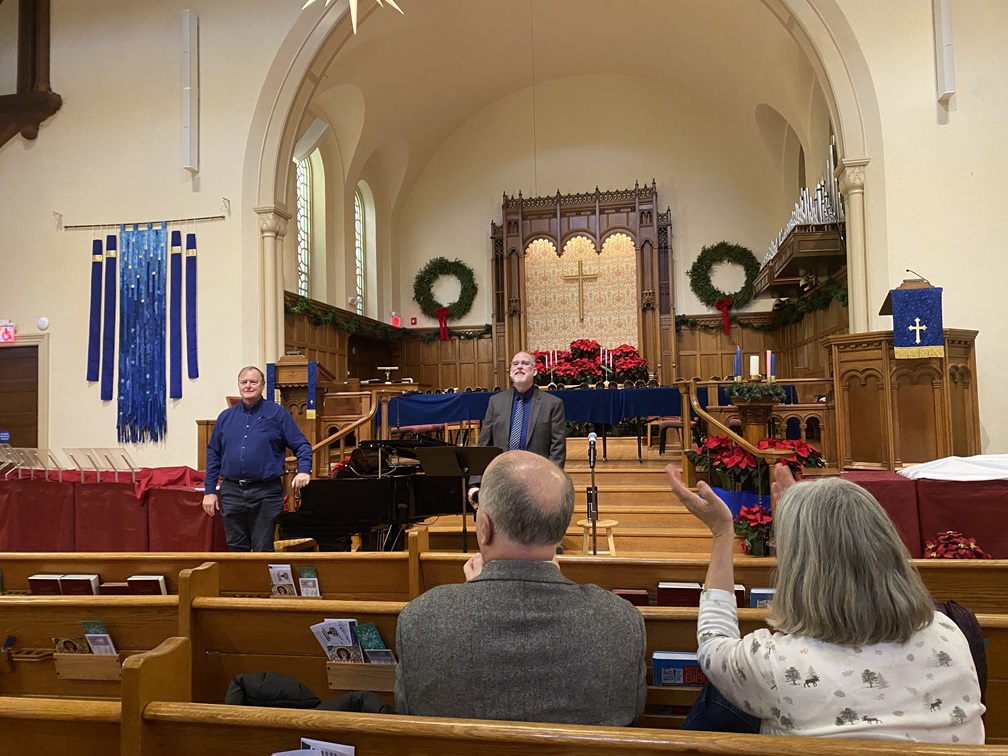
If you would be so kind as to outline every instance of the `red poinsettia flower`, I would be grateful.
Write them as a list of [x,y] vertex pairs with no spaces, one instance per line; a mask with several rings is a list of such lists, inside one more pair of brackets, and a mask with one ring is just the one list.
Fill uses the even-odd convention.
[[927,541],[925,545],[925,558],[965,559],[991,559],[992,557],[977,544],[975,538],[967,537],[956,531],[946,531]]

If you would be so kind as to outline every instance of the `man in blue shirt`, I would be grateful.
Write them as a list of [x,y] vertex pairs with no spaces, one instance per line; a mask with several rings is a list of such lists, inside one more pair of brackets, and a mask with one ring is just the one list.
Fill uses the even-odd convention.
[[[312,460],[311,446],[286,409],[263,398],[265,377],[256,366],[248,366],[239,371],[238,386],[242,401],[218,415],[206,452],[206,472],[203,507],[208,517],[221,510],[227,542],[231,551],[273,551],[275,523],[283,509],[284,495],[282,479],[286,449],[294,451],[298,461],[298,471],[291,485],[296,492],[309,483]],[[220,480],[220,497],[216,492]]]

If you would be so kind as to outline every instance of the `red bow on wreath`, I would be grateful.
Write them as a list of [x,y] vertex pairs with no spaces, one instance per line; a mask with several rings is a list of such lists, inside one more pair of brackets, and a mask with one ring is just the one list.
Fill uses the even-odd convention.
[[727,297],[723,297],[715,302],[714,307],[722,313],[723,325],[723,331],[725,335],[729,334],[729,318],[728,311],[732,304],[732,300]]
[[445,341],[449,341],[449,333],[447,325],[447,319],[450,312],[449,308],[441,306],[435,310],[435,315],[438,319],[439,325],[439,339]]

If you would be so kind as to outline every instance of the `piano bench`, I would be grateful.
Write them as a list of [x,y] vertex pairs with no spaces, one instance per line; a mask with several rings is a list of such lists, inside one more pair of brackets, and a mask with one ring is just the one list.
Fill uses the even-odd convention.
[[277,540],[274,543],[274,551],[279,552],[306,551],[318,551],[318,545],[314,538],[293,538],[295,539]]

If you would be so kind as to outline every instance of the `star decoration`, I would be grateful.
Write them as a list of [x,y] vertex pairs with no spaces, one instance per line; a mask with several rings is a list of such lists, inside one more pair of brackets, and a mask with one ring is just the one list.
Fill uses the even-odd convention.
[[[358,0],[349,0],[349,4],[353,31],[355,35],[357,31],[358,4]],[[392,7],[397,10],[402,14],[402,9],[396,4],[395,0],[384,0]],[[307,0],[302,8],[302,10],[313,4],[317,0]],[[325,0],[325,7],[328,7],[334,0]],[[384,7],[383,0],[375,0],[379,6]]]

